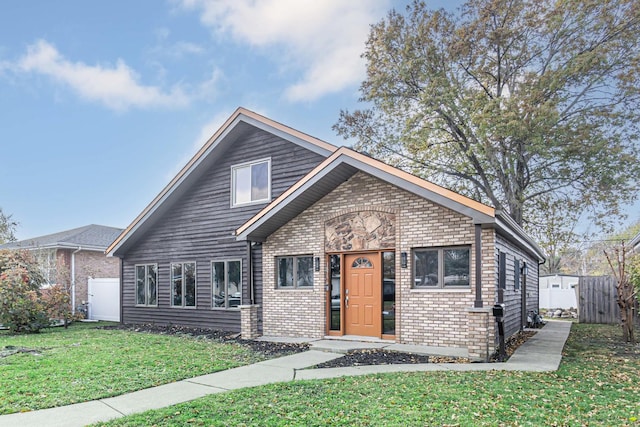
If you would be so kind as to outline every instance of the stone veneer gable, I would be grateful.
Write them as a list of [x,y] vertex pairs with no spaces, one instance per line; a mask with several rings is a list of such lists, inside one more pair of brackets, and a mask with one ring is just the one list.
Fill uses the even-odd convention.
[[[323,337],[326,332],[325,276],[327,272],[325,253],[325,223],[349,212],[379,211],[395,214],[395,253],[407,252],[409,256],[409,268],[400,268],[400,256],[396,256],[396,342],[440,346],[468,347],[468,310],[474,303],[475,254],[473,246],[475,234],[472,219],[382,181],[363,172],[359,172],[347,181],[270,236],[263,245],[263,331],[264,335]],[[471,287],[463,289],[412,289],[411,249],[415,248],[453,246],[466,245],[471,246],[470,267]],[[275,289],[275,256],[312,255],[320,258],[320,271],[314,273],[314,289]],[[484,276],[494,275],[493,230],[483,230],[482,236],[484,252],[483,261]],[[483,276],[483,298],[485,305],[493,305],[492,284]]]

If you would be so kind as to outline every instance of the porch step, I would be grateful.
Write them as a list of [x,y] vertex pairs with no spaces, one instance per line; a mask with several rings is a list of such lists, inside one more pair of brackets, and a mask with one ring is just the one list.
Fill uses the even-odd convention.
[[353,350],[376,349],[382,349],[394,343],[391,342],[369,342],[345,340],[326,339],[315,341],[310,343],[311,350],[316,350],[343,354]]

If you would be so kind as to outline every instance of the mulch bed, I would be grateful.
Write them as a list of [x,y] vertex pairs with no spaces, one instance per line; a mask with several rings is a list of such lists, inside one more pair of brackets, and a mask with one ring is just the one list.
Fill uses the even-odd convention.
[[167,326],[148,324],[138,324],[132,325],[130,324],[120,325],[103,326],[102,329],[116,329],[137,332],[153,333],[166,335],[187,336],[202,339],[206,339],[229,343],[232,342],[249,347],[254,351],[269,357],[277,357],[307,351],[309,348],[309,344],[282,343],[248,340],[241,339],[239,333],[228,332],[210,329],[179,326]]
[[[310,344],[298,344],[248,340],[241,339],[240,334],[208,329],[179,326],[166,326],[147,324],[138,324],[136,325],[115,325],[102,327],[102,329],[118,329],[122,330],[170,335],[180,335],[223,342],[232,342],[249,347],[253,350],[269,357],[277,357],[307,351]],[[429,356],[376,349],[371,350],[356,350],[348,352],[345,356],[315,366],[315,368],[342,367],[369,365],[404,364],[439,363],[470,363],[469,359],[443,356]],[[506,344],[506,350],[508,357],[523,343],[537,332],[533,331],[521,331],[509,339]],[[491,361],[495,363],[498,359],[494,356]]]

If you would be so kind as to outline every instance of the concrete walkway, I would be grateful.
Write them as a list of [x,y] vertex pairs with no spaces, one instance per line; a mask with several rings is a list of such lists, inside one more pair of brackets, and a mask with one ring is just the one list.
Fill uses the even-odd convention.
[[[110,398],[43,410],[0,416],[0,427],[47,427],[70,427],[83,426],[153,409],[157,409],[188,401],[211,394],[242,388],[295,380],[318,379],[391,372],[440,371],[486,371],[493,370],[545,372],[557,370],[561,360],[561,353],[570,331],[571,322],[551,321],[535,335],[519,347],[507,363],[471,363],[467,364],[443,363],[361,366],[341,368],[303,369],[344,356],[346,345],[344,341],[322,340],[322,344],[309,351],[172,383]],[[349,343],[349,348],[377,348],[370,345],[384,345],[386,349],[405,350],[416,346],[405,347],[395,344],[354,342]]]

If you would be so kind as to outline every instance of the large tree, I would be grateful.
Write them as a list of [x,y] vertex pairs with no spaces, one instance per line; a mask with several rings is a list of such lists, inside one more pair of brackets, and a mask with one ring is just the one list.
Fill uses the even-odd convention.
[[343,111],[335,128],[344,138],[356,138],[356,148],[500,209],[531,231],[545,233],[550,241],[569,233],[583,212],[590,212],[593,218],[611,218],[637,196],[640,168],[637,125],[640,120],[640,3],[636,0],[469,0],[454,13],[443,10],[431,10],[422,2],[415,1],[404,13],[391,11],[386,18],[372,27],[366,46],[367,76],[361,87],[361,100],[366,106],[363,110]]
[[16,239],[14,234],[17,227],[18,223],[12,219],[12,215],[5,215],[0,207],[0,244],[8,242],[15,241]]

